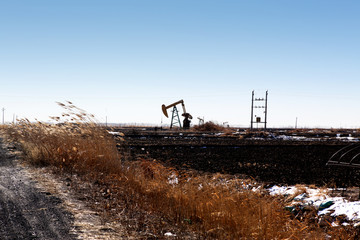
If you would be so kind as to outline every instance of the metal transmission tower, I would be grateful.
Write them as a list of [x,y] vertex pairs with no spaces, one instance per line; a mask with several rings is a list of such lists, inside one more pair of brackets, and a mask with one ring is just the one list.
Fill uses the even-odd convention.
[[[254,91],[252,91],[252,96],[251,115],[251,131],[253,128],[253,124],[256,123],[257,125],[260,124],[264,124],[264,130],[266,130],[267,126],[267,103],[268,91],[266,91],[266,95],[265,98],[254,98]],[[254,109],[264,109],[264,110],[261,115],[263,114],[264,116],[264,121],[262,121],[261,116],[254,115]],[[254,102],[259,102],[262,104],[254,106]],[[255,120],[254,122],[254,118],[255,116]]]

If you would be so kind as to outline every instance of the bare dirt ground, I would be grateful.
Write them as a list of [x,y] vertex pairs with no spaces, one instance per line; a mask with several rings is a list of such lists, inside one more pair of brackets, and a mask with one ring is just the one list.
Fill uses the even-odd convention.
[[29,173],[19,162],[15,154],[10,154],[5,145],[1,143],[0,150],[0,239],[73,239],[77,236],[70,231],[74,220],[72,215],[59,206],[62,201],[48,192],[44,192],[40,189],[36,187],[36,183],[31,179]]
[[83,193],[75,192],[72,184],[75,179],[71,180],[63,175],[57,175],[52,173],[51,169],[47,168],[36,168],[30,167],[28,170],[34,180],[35,178],[38,186],[49,194],[59,197],[62,200],[61,207],[72,214],[73,221],[72,222],[72,227],[70,232],[76,235],[76,239],[130,239],[134,239],[135,235],[134,234],[130,235],[126,232],[123,226],[119,222],[107,221],[102,217],[100,213],[88,206],[89,202],[84,200]]
[[92,210],[82,201],[75,197],[73,191],[67,183],[54,175],[50,173],[49,169],[43,169],[31,167],[23,164],[13,146],[6,144],[0,138],[0,239],[106,239],[133,239],[135,235],[129,236],[118,223],[105,223],[101,218],[98,213]]
[[4,143],[0,137],[0,240],[15,239],[88,239],[100,240],[125,239],[201,239],[199,235],[179,227],[154,213],[149,213],[140,209],[131,207],[126,201],[126,192],[122,192],[118,198],[116,208],[105,211],[106,206],[110,199],[104,194],[103,188],[108,188],[97,181],[94,183],[75,174],[65,173],[60,173],[58,169],[53,169],[49,167],[39,168],[28,165],[21,159],[21,155],[12,144]]

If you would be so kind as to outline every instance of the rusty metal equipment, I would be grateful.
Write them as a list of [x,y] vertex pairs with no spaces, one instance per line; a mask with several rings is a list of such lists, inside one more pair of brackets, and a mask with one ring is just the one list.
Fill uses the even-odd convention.
[[356,168],[360,168],[360,143],[353,143],[353,144],[345,146],[333,154],[330,158],[326,164],[327,165],[352,167]]
[[181,104],[183,109],[183,113],[182,116],[184,117],[183,124],[183,128],[189,128],[190,126],[190,119],[192,119],[192,118],[191,114],[186,112],[185,105],[183,100],[181,100],[166,106],[164,103],[162,106],[162,111],[165,116],[168,117],[167,109],[172,108],[173,108],[172,113],[171,123],[170,128],[172,128],[174,124],[179,124],[180,129],[181,128],[181,124],[178,110],[177,109],[176,105]]

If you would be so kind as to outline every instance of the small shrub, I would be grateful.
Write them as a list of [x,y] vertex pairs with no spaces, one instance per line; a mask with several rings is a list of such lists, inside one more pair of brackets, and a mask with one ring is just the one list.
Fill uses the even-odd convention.
[[207,122],[203,124],[194,126],[193,128],[197,131],[216,132],[214,131],[223,131],[226,129],[223,126],[216,124],[211,121],[210,121],[208,122]]

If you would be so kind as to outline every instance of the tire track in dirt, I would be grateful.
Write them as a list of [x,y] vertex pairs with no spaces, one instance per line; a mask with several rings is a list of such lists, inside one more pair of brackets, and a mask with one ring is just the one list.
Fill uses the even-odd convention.
[[20,164],[15,154],[11,154],[6,147],[0,138],[1,145],[0,146],[0,239],[76,239],[75,234],[71,233],[73,218],[72,214],[66,211],[60,206],[61,200],[47,192],[43,192],[38,189],[34,181],[30,177],[28,172]]

